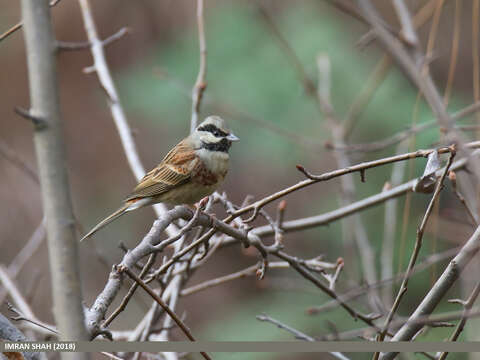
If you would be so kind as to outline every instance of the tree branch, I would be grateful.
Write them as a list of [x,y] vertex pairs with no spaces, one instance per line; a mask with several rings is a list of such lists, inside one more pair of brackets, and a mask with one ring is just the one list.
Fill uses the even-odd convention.
[[[418,331],[423,327],[422,323],[417,322],[418,319],[427,315],[431,314],[450,288],[459,277],[466,266],[479,250],[480,246],[480,225],[467,242],[458,253],[451,261],[440,277],[433,286],[420,304],[409,318],[406,324],[402,326],[398,332],[394,336],[390,341],[407,341],[413,338]],[[380,355],[380,360],[391,360],[396,356],[397,352],[389,352]]]
[[[68,176],[65,167],[64,147],[59,105],[55,56],[55,40],[52,29],[48,0],[22,0],[22,10],[30,87],[31,108],[30,113],[45,120],[45,126],[40,129],[36,128],[34,136],[42,195],[43,207],[46,220],[50,266],[53,290],[53,309],[61,340],[88,340],[88,335],[86,331],[83,312],[75,227],[69,190]],[[64,353],[64,358],[88,359],[88,355],[79,353]]]
[[196,81],[192,90],[192,111],[190,132],[193,132],[199,123],[199,117],[201,102],[207,86],[206,78],[207,66],[207,48],[205,35],[204,16],[204,0],[197,0],[197,21],[199,45],[199,70]]

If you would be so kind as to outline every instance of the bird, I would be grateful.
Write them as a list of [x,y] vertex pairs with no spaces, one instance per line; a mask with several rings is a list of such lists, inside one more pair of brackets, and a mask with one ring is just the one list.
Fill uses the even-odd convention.
[[161,202],[171,205],[179,205],[184,204],[192,206],[200,200],[213,193],[223,181],[228,171],[229,165],[229,150],[233,142],[240,140],[227,127],[225,122],[221,117],[213,115],[208,117],[196,127],[194,131],[171,149],[159,164],[142,178],[132,192],[124,201],[123,205],[117,210],[100,222],[81,238],[80,242],[90,237],[102,228],[126,213],[145,206]]

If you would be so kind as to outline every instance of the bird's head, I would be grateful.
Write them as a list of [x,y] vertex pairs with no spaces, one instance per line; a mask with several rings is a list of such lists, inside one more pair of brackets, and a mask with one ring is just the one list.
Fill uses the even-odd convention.
[[194,138],[199,142],[199,147],[204,148],[208,150],[215,151],[228,152],[232,142],[240,140],[230,131],[221,117],[217,116],[208,116],[202,123],[198,125],[193,134]]

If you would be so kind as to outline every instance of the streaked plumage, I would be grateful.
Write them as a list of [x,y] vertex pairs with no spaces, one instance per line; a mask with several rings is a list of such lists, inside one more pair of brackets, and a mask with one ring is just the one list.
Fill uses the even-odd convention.
[[193,204],[214,192],[224,179],[228,171],[229,156],[228,151],[232,142],[239,139],[228,130],[223,119],[217,116],[210,116],[199,125],[194,132],[175,146],[165,157],[160,164],[145,175],[134,189],[132,193],[126,198],[123,206],[98,224],[80,240],[81,241],[89,237],[106,225],[125,213],[147,205],[161,202],[173,205],[184,204]]

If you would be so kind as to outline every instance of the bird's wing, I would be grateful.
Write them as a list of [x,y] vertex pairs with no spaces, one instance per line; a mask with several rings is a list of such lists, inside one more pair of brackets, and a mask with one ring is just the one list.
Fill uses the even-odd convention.
[[198,159],[193,149],[186,141],[182,141],[173,148],[165,157],[159,165],[146,174],[126,200],[130,200],[160,195],[189,181],[191,175],[191,171],[197,163]]

